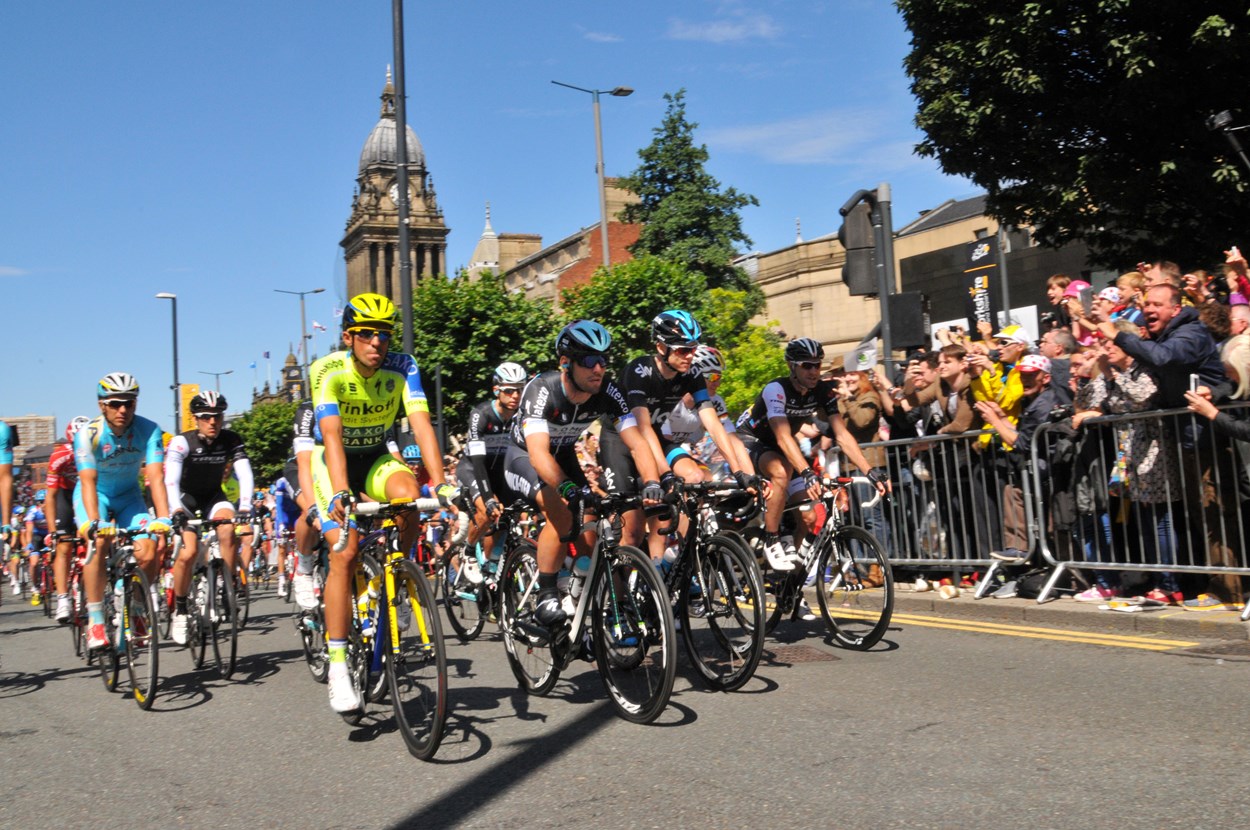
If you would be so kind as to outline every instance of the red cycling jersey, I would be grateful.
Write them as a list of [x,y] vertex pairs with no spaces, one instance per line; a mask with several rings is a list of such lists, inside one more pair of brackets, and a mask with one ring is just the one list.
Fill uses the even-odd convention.
[[49,490],[73,490],[77,482],[77,472],[73,448],[71,444],[61,443],[55,446],[49,458],[45,488]]

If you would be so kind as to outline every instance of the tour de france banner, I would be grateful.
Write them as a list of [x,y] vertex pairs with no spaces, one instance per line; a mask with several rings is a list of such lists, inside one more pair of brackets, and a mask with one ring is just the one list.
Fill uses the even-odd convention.
[[978,322],[987,322],[997,327],[998,313],[996,291],[992,288],[998,275],[997,258],[994,251],[992,239],[983,239],[967,244],[967,261],[964,272],[967,293],[966,306],[967,327],[968,333],[976,333]]

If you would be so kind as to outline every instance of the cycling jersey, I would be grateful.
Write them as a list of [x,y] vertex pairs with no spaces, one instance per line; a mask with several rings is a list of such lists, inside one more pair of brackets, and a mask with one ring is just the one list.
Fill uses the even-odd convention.
[[46,517],[40,505],[35,505],[25,512],[25,523],[28,525],[33,525],[33,531],[38,534],[42,535],[46,535],[47,529],[47,524]]
[[692,395],[696,409],[709,402],[706,380],[695,370],[666,379],[657,368],[655,358],[649,355],[632,360],[625,369],[619,382],[625,392],[627,402],[631,411],[639,407],[646,407],[649,411],[652,425],[659,427],[667,420],[674,407],[688,394]]
[[316,421],[314,408],[310,402],[303,402],[297,409],[294,417],[293,430],[294,434],[293,447],[293,452],[296,456],[301,452],[312,451],[321,439],[320,431]]
[[12,429],[6,422],[0,421],[0,464],[13,464],[13,446],[14,442]]
[[561,370],[552,370],[536,376],[525,387],[518,411],[511,421],[510,436],[513,447],[526,450],[526,436],[545,432],[549,436],[551,452],[564,467],[567,460],[576,465],[574,444],[594,420],[604,417],[618,430],[636,426],[637,422],[626,401],[624,394],[611,379],[605,378],[600,391],[581,404],[573,404],[565,394]]
[[78,474],[74,458],[74,450],[71,443],[60,443],[55,446],[49,458],[47,476],[45,486],[47,490],[63,490],[72,491],[77,483]]
[[[663,438],[675,443],[693,443],[698,441],[705,435],[705,429],[697,409],[688,408],[683,402],[679,402],[669,413],[661,428]],[[721,395],[712,395],[709,400],[728,434],[736,431],[733,422],[728,417],[727,405]]]
[[93,470],[97,472],[96,491],[100,494],[116,495],[126,493],[141,495],[139,479],[145,465],[163,462],[162,430],[153,422],[136,414],[129,428],[120,435],[115,434],[102,414],[93,419],[75,435],[74,444],[75,461],[78,471]]
[[751,408],[743,412],[737,422],[737,429],[745,439],[752,439],[772,448],[779,448],[770,423],[770,418],[785,417],[789,423],[792,432],[796,432],[800,426],[817,418],[826,418],[828,413],[836,414],[837,390],[832,383],[822,380],[812,389],[804,393],[797,390],[788,376],[768,383],[757,397]]
[[[202,511],[214,506],[214,502],[226,500],[223,491],[223,476],[228,468],[233,468],[240,485],[239,508],[245,511],[250,510],[253,493],[253,480],[251,468],[242,437],[232,430],[224,429],[211,442],[193,430],[176,435],[170,442],[165,465],[165,484],[171,511],[188,507]],[[184,503],[188,496],[194,504]]]
[[466,438],[466,447],[461,463],[457,466],[456,475],[458,482],[467,485],[473,498],[490,499],[501,479],[508,443],[509,420],[504,420],[494,400],[487,400],[476,406],[470,413]]
[[402,408],[405,416],[417,412],[428,412],[428,404],[422,386],[418,366],[411,356],[400,353],[388,353],[379,369],[369,378],[360,375],[350,352],[335,352],[316,361],[311,367],[312,399],[318,426],[326,417],[337,416],[341,421],[343,448],[349,454],[377,454],[385,451],[386,434]]

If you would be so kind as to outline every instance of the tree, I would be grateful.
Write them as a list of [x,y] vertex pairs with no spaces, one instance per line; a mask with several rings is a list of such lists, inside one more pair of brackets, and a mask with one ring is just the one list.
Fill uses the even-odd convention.
[[685,92],[684,88],[673,94],[664,94],[668,104],[662,124],[653,130],[655,137],[649,146],[639,151],[641,165],[619,183],[640,198],[640,203],[628,205],[621,213],[622,221],[642,224],[640,238],[630,249],[635,255],[649,254],[683,263],[704,275],[710,286],[749,287],[751,282],[746,273],[732,265],[736,242],[749,247],[751,242],[742,229],[739,211],[748,205],[758,206],[758,200],[731,187],[721,192],[721,184],[704,169],[709,156],[705,145],[695,145],[694,130],[698,125],[685,118]]
[[1250,175],[1238,168],[1225,137],[1207,130],[1206,120],[1212,112],[1240,109],[1239,124],[1250,118],[1250,41],[1245,0],[1091,0],[1079,3],[1016,2],[1004,5],[983,0],[895,0],[912,35],[912,50],[904,62],[919,106],[916,123],[925,134],[917,153],[937,158],[946,173],[966,176],[988,192],[987,211],[1003,223],[1035,225],[1037,240],[1051,247],[1083,239],[1097,262],[1122,266],[1158,255],[1195,266],[1208,264],[1232,243],[1245,239],[1245,217],[1250,211]]
[[257,405],[230,424],[230,428],[243,438],[258,486],[271,483],[281,476],[283,467],[292,454],[293,427],[294,417],[298,404],[278,402]]
[[655,315],[667,309],[685,309],[701,321],[708,288],[704,276],[681,263],[645,255],[631,261],[615,265],[610,269],[598,268],[589,283],[563,291],[561,305],[565,320],[592,319],[604,325],[612,335],[614,359],[620,363],[653,349],[650,334],[650,324]]
[[754,287],[749,291],[721,288],[711,289],[706,296],[702,316],[698,318],[704,331],[704,341],[723,350],[732,348],[747,335],[752,326],[749,321],[764,310],[765,300],[761,291]]
[[752,405],[756,397],[767,383],[788,373],[780,336],[773,330],[765,326],[749,325],[743,331],[736,344],[723,352],[726,366],[719,392],[723,397],[730,412],[736,414]]
[[526,299],[522,294],[509,295],[500,276],[488,271],[475,280],[463,273],[452,279],[432,278],[419,281],[413,291],[413,349],[432,408],[435,367],[441,365],[444,416],[450,434],[464,428],[470,409],[490,393],[493,369],[503,361],[517,361],[532,373],[550,366],[554,361],[552,345],[560,324],[547,301]]

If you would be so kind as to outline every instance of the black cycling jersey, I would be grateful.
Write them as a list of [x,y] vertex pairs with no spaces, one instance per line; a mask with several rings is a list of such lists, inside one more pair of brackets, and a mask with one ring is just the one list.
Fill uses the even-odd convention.
[[646,407],[650,414],[651,424],[659,430],[670,415],[675,406],[689,393],[693,396],[696,408],[700,407],[709,400],[706,381],[696,369],[666,380],[657,367],[654,356],[646,355],[630,362],[625,368],[620,380],[620,386],[624,389],[626,400],[631,412],[637,407]]
[[294,417],[293,428],[294,437],[293,444],[293,452],[297,454],[304,451],[312,451],[320,440],[320,432],[317,426],[314,408],[310,402],[303,402],[297,409]]
[[753,439],[773,447],[778,445],[769,418],[786,417],[793,433],[801,426],[818,418],[827,418],[829,413],[836,413],[837,389],[831,382],[822,380],[812,389],[802,393],[797,390],[788,376],[769,382],[757,397],[752,406],[741,414],[737,422],[737,431],[747,440]]
[[457,469],[457,480],[464,481],[467,473],[477,485],[475,495],[488,500],[493,494],[493,482],[501,477],[508,443],[509,420],[502,417],[494,400],[487,400],[476,406],[469,415],[464,454]]
[[171,509],[187,506],[195,510],[210,509],[216,502],[224,500],[222,491],[223,481],[233,466],[239,475],[240,491],[240,507],[249,510],[252,493],[251,468],[242,437],[230,430],[222,430],[214,441],[208,441],[193,430],[177,435],[171,440],[165,456],[165,483]]
[[525,388],[517,414],[512,418],[510,433],[512,444],[522,450],[526,450],[525,436],[543,432],[549,435],[551,454],[563,462],[573,458],[575,443],[592,422],[600,417],[606,417],[617,430],[637,425],[623,393],[611,379],[605,378],[599,392],[582,404],[573,404],[565,394],[561,370],[553,370],[541,374],[530,381]]

